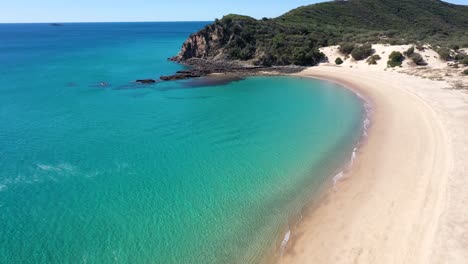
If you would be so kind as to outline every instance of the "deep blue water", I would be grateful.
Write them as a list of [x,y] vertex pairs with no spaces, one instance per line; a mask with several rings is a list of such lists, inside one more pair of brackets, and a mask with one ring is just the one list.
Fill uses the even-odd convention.
[[156,78],[184,68],[165,59],[176,54],[188,35],[203,27],[207,22],[186,23],[103,23],[67,24],[57,27],[46,24],[0,24],[0,263],[259,263],[265,255],[278,254],[280,243],[289,225],[294,223],[303,206],[349,157],[361,133],[361,121],[364,113],[361,100],[348,90],[327,82],[285,77],[255,77],[222,85],[193,87],[187,81],[137,85],[132,81],[142,78]]

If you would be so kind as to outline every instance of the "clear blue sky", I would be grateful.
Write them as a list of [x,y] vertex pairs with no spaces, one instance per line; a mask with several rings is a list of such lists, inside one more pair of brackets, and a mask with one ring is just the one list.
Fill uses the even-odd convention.
[[[275,17],[295,7],[324,1],[318,0],[2,0],[0,6],[0,23],[33,22],[94,22],[117,21],[210,21],[225,14],[234,13],[249,15],[258,18],[265,17]],[[468,0],[448,0],[448,2],[467,5]]]

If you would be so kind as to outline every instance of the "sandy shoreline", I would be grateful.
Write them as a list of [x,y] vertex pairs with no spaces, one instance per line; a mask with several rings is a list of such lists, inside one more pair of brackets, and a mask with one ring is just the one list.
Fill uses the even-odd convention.
[[308,69],[296,76],[324,79],[340,83],[371,99],[373,106],[372,124],[366,144],[360,149],[357,159],[352,168],[338,184],[336,190],[330,190],[323,202],[306,214],[294,235],[281,263],[468,263],[467,241],[468,213],[463,206],[468,199],[468,180],[463,179],[468,147],[468,141],[464,139],[468,128],[465,124],[468,116],[468,96],[462,92],[443,89],[449,86],[445,82],[428,80],[395,72],[375,71],[329,66],[321,66]]

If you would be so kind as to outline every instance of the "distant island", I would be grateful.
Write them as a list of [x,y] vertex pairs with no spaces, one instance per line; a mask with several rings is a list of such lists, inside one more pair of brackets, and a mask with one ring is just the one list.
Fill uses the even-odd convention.
[[[263,67],[292,65],[303,66],[313,66],[328,59],[319,48],[336,45],[340,45],[344,56],[352,56],[357,60],[368,59],[372,54],[372,47],[368,44],[388,44],[392,45],[413,44],[420,47],[427,43],[445,60],[468,64],[465,54],[457,51],[461,47],[468,47],[468,6],[456,5],[436,0],[429,1],[409,0],[351,0],[349,1],[333,1],[300,7],[274,19],[265,18],[258,20],[251,17],[231,14],[225,16],[190,36],[182,46],[181,51],[170,60],[196,67],[195,72],[179,74],[165,79],[174,79],[200,76],[213,72],[225,72],[229,70],[226,62],[244,65]],[[418,55],[414,55],[415,60],[419,60]]]

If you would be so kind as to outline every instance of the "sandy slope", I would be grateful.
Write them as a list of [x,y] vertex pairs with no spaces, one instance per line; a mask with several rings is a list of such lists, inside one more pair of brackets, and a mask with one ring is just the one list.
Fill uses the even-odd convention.
[[[345,59],[344,55],[339,52],[339,46],[333,46],[325,47],[320,49],[328,58],[331,63],[334,63],[336,58],[340,57],[345,60],[342,66],[352,66],[355,68],[365,68],[369,70],[383,70],[387,68],[387,64],[388,56],[394,51],[398,51],[402,53],[406,51],[414,45],[399,45],[377,44],[372,44],[372,48],[375,50],[375,54],[379,55],[382,59],[376,62],[379,64],[369,67],[365,60],[360,61],[356,61],[350,57]],[[426,49],[422,51],[415,50],[415,52],[420,53],[421,55],[427,63],[429,67],[439,69],[447,67],[447,62],[440,60],[437,52],[431,49],[426,46]],[[401,69],[410,68],[415,65],[408,59],[403,62]],[[390,71],[395,71],[401,68],[396,68],[394,69],[387,69]]]
[[[468,78],[466,75],[463,79],[461,72],[466,68],[461,65],[457,68],[447,66],[450,64],[454,64],[454,62],[449,62],[441,60],[437,52],[426,45],[424,50],[420,51],[416,49],[415,52],[419,53],[424,59],[427,64],[426,66],[416,66],[412,60],[407,58],[403,62],[401,67],[387,68],[388,56],[394,51],[404,52],[414,45],[399,45],[377,44],[373,44],[374,54],[380,55],[381,59],[377,61],[377,65],[368,65],[367,60],[356,61],[350,56],[347,58],[339,52],[339,47],[335,46],[325,47],[320,49],[327,57],[331,65],[335,65],[335,60],[339,57],[344,59],[344,63],[339,67],[360,69],[364,69],[367,71],[381,71],[398,72],[422,77],[427,79],[436,80],[445,80],[452,86],[465,87],[463,88],[468,89]],[[468,53],[468,49],[460,49],[466,53]]]
[[286,255],[281,259],[282,263],[468,263],[468,155],[468,95],[460,91],[448,90],[449,84],[443,81],[435,81],[390,71],[330,66],[320,66],[307,69],[299,76],[321,78],[336,81],[354,89],[370,98],[374,105],[373,121],[367,142],[361,149],[357,160],[352,169],[338,185],[336,190],[332,190],[318,207],[308,212],[293,238]]

